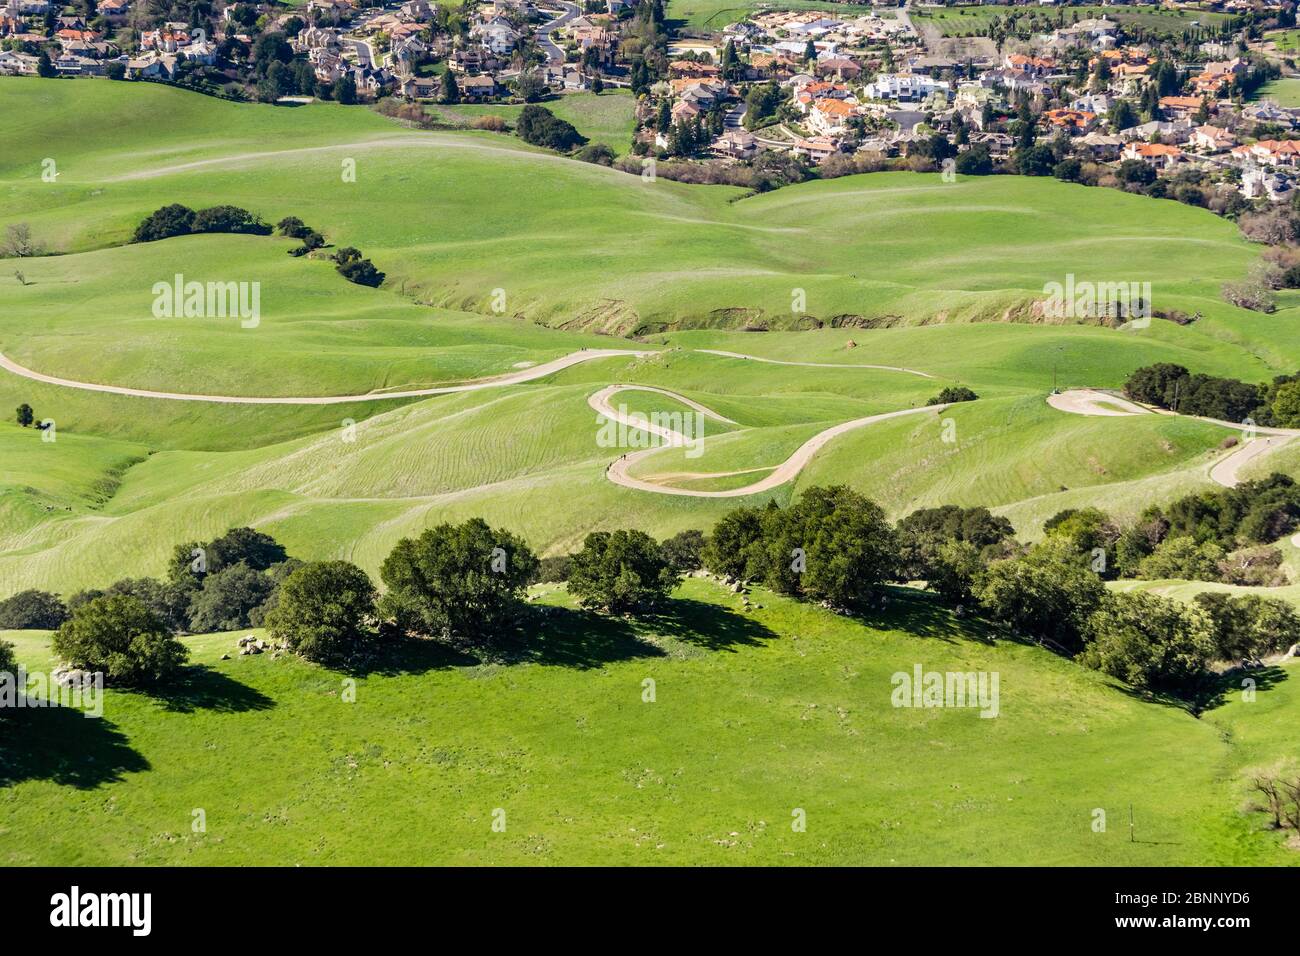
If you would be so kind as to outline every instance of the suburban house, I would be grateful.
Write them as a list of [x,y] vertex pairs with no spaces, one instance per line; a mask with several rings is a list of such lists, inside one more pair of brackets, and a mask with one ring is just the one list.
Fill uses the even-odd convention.
[[1159,170],[1168,168],[1178,163],[1183,157],[1182,151],[1174,146],[1156,143],[1136,142],[1130,142],[1124,148],[1120,155],[1123,160],[1135,160],[1143,162]]
[[[1159,98],[1159,105],[1160,109],[1167,119],[1190,119],[1208,102],[1199,97],[1189,96],[1167,96]],[[1209,102],[1206,109],[1211,113],[1215,112],[1215,105]]]
[[490,98],[496,93],[497,87],[495,79],[489,74],[480,74],[467,77],[459,81],[459,87],[462,98],[474,101],[480,101]]
[[743,130],[728,130],[716,139],[712,147],[716,153],[721,156],[739,159],[750,159],[757,151],[757,141],[751,133]]
[[1273,140],[1262,140],[1253,144],[1238,146],[1232,150],[1232,155],[1237,158],[1269,166],[1278,166],[1295,167],[1300,161],[1300,141],[1287,140],[1283,141]]
[[408,99],[432,98],[438,96],[440,83],[437,77],[410,77],[403,81],[400,88],[402,95]]
[[1070,109],[1055,109],[1045,111],[1042,116],[1052,130],[1063,131],[1072,136],[1081,135],[1093,129],[1096,124],[1097,118],[1096,114],[1086,111]]
[[838,99],[816,99],[808,113],[808,127],[815,133],[826,135],[843,133],[850,119],[857,111],[853,105]]
[[948,91],[949,85],[946,81],[936,80],[926,75],[905,73],[882,73],[870,84],[866,87],[866,95],[878,99],[905,102],[918,102],[936,90]]
[[477,40],[492,53],[498,56],[507,56],[512,53],[519,41],[520,35],[508,21],[499,17],[493,17],[485,22],[472,26],[470,33],[471,37]]
[[822,136],[817,136],[806,138],[795,138],[791,152],[798,156],[806,156],[816,164],[839,151],[839,144],[833,139]]
[[1231,148],[1237,144],[1236,136],[1230,131],[1219,127],[1205,125],[1194,128],[1187,144],[1192,148],[1211,153],[1218,152]]
[[1286,172],[1253,167],[1243,171],[1240,190],[1242,195],[1249,199],[1265,198],[1272,202],[1280,202],[1290,200],[1295,192],[1295,183]]

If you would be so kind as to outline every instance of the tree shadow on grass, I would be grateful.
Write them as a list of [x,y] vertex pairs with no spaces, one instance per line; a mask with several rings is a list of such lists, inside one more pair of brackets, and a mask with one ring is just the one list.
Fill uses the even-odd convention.
[[874,629],[902,631],[922,637],[937,638],[947,642],[970,641],[991,645],[997,640],[1008,640],[1009,636],[986,621],[973,616],[959,617],[938,595],[914,588],[890,587],[884,590],[884,602],[880,608],[855,611],[850,616],[858,622]]
[[274,706],[274,702],[270,697],[216,669],[203,665],[193,665],[183,668],[175,678],[164,685],[129,691],[149,698],[159,703],[168,711],[180,713],[191,713],[197,710],[207,710],[224,713],[235,713],[253,710],[265,710]]
[[149,762],[130,746],[125,735],[112,723],[102,718],[88,718],[77,708],[52,706],[13,709],[0,719],[0,788],[26,781],[43,780],[80,789],[89,789],[121,781],[125,773],[150,770]]
[[759,646],[778,636],[776,632],[753,618],[716,604],[685,598],[674,598],[668,606],[668,613],[658,614],[648,619],[648,623],[658,631],[676,640],[714,651],[733,651],[740,646]]
[[480,658],[466,650],[437,639],[414,636],[408,636],[384,641],[375,654],[367,660],[348,663],[330,667],[352,676],[361,677],[373,675],[386,676],[396,676],[408,674],[419,674],[435,670],[472,666],[481,663]]
[[[1194,701],[1194,713],[1199,716],[1210,710],[1215,709],[1229,702],[1231,695],[1243,693],[1249,687],[1257,692],[1264,692],[1289,679],[1290,675],[1285,668],[1273,665],[1255,669],[1238,670],[1230,674],[1215,675],[1207,685],[1206,690]],[[1246,679],[1253,681],[1253,685],[1242,686]]]
[[509,664],[528,662],[584,669],[594,668],[619,661],[641,658],[664,656],[663,650],[639,636],[630,622],[621,617],[603,615],[592,611],[556,606],[537,607],[539,612],[514,635],[514,639],[500,648],[496,660]]

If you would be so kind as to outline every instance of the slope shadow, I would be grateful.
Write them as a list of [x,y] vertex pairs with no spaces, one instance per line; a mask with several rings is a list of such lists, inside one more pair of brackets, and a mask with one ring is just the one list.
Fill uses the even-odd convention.
[[52,706],[14,709],[0,719],[0,788],[25,781],[43,780],[80,789],[91,789],[123,780],[123,774],[151,769],[148,761],[128,744],[127,737],[112,723],[102,718],[86,718],[80,709]]
[[671,613],[655,615],[647,620],[656,630],[673,639],[715,651],[733,651],[740,646],[760,646],[779,635],[763,623],[723,606],[687,598],[677,597],[670,604]]
[[1273,665],[1255,670],[1239,671],[1230,675],[1212,675],[1199,687],[1190,692],[1187,697],[1168,691],[1130,686],[1118,678],[1114,679],[1115,687],[1127,696],[1140,702],[1183,711],[1194,717],[1198,717],[1229,702],[1229,695],[1243,691],[1241,681],[1248,677],[1254,680],[1256,691],[1265,691],[1288,679],[1289,675],[1285,669]]
[[537,608],[530,621],[514,635],[514,639],[500,648],[496,659],[503,663],[531,663],[587,669],[625,660],[664,656],[664,651],[638,635],[630,622],[620,617],[613,617],[586,610],[549,605]]
[[404,636],[381,642],[375,654],[366,660],[327,665],[331,669],[357,677],[374,675],[383,676],[394,676],[425,673],[429,671],[478,665],[481,661],[479,657],[467,650],[437,639],[417,636]]
[[883,591],[884,600],[882,607],[855,611],[848,615],[858,622],[875,629],[904,631],[918,636],[936,638],[952,643],[971,640],[992,646],[997,639],[1008,640],[1010,635],[1000,631],[988,622],[973,615],[960,617],[935,594],[914,588],[890,587]]
[[227,713],[269,709],[274,706],[274,701],[254,688],[206,665],[192,665],[186,667],[171,681],[164,685],[142,689],[124,690],[158,701],[168,712],[191,713],[199,709]]
[[1197,709],[1200,713],[1220,707],[1229,701],[1229,694],[1243,692],[1242,681],[1248,678],[1254,681],[1254,690],[1262,692],[1268,690],[1289,679],[1290,675],[1286,669],[1274,664],[1263,668],[1239,671],[1229,675],[1221,675],[1216,677],[1204,696],[1197,700]]

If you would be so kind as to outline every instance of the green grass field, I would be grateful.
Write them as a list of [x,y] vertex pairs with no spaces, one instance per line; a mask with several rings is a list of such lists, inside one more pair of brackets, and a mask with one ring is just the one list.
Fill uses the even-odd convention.
[[[592,527],[619,527],[630,515],[655,535],[711,525],[733,502],[652,495],[612,486],[587,395],[612,381],[652,385],[683,393],[741,424],[710,431],[700,460],[667,450],[637,466],[643,474],[770,469],[810,435],[837,422],[923,403],[947,383],[971,385],[986,401],[954,412],[958,441],[944,444],[921,418],[888,423],[837,439],[797,480],[766,495],[784,501],[812,482],[845,481],[882,501],[893,515],[948,500],[999,508],[1031,539],[1058,508],[1098,502],[1124,513],[1201,486],[1218,432],[1189,422],[1078,418],[1045,407],[1051,384],[1116,387],[1134,367],[1159,360],[1256,381],[1300,367],[1295,309],[1264,317],[1222,304],[1218,284],[1243,273],[1257,253],[1226,221],[1177,203],[1020,177],[959,180],[909,174],[858,176],[743,199],[737,189],[655,182],[539,152],[493,133],[412,133],[367,110],[322,103],[294,109],[232,104],[153,85],[0,80],[5,126],[0,161],[0,224],[24,220],[55,255],[22,261],[25,282],[0,274],[0,352],[35,371],[114,386],[241,396],[328,396],[452,384],[545,361],[635,330],[658,357],[584,364],[528,385],[430,398],[316,406],[217,405],[95,394],[0,374],[0,408],[27,402],[57,423],[57,443],[5,424],[0,431],[7,466],[0,474],[0,594],[37,584],[65,591],[159,571],[172,545],[244,523],[268,529],[303,557],[347,557],[373,572],[396,540],[434,521],[476,515],[521,530],[540,551],[571,550]],[[346,284],[324,259],[287,257],[288,239],[201,235],[142,245],[122,245],[144,214],[179,199],[195,207],[231,201],[273,220],[298,214],[338,245],[357,245],[389,275],[379,291]],[[1080,279],[1151,281],[1155,308],[1204,313],[1192,327],[1157,321],[1141,332],[1035,322],[1029,305],[1070,272]],[[251,330],[232,319],[154,318],[153,283],[185,278],[261,283],[261,323]],[[931,380],[889,371],[772,366],[702,353],[714,348],[791,361],[895,365],[925,370]],[[173,119],[158,133],[111,136],[141,104]],[[697,489],[740,486],[750,479],[683,479]],[[845,327],[795,332],[807,313]],[[631,391],[628,407],[650,412],[659,400]],[[44,158],[60,172],[54,183],[40,178]],[[347,159],[356,160],[356,182],[339,175]],[[586,102],[625,104],[629,98],[609,94]]]
[[1287,53],[1293,53],[1300,49],[1300,30],[1292,29],[1271,31],[1264,35],[1264,40],[1273,42],[1279,51]]
[[[1229,223],[1186,205],[1044,180],[883,174],[808,183],[753,197],[733,188],[654,182],[542,152],[498,133],[409,131],[362,107],[237,105],[151,84],[0,79],[0,227],[25,221],[49,253],[0,267],[0,353],[35,372],[101,385],[234,397],[365,396],[507,374],[586,348],[642,348],[655,354],[589,360],[530,382],[420,398],[284,406],[194,402],[86,391],[0,372],[0,409],[30,402],[55,439],[0,421],[0,597],[30,586],[64,593],[162,571],[174,545],[248,524],[276,536],[296,558],[347,558],[374,574],[397,540],[440,522],[476,517],[520,532],[539,553],[570,553],[591,530],[636,526],[659,536],[711,525],[736,504],[786,503],[811,484],[850,483],[899,517],[924,504],[990,505],[1031,541],[1056,510],[1095,504],[1122,516],[1204,487],[1224,430],[1175,417],[1091,418],[1055,411],[1044,401],[1052,386],[1118,387],[1135,367],[1160,361],[1257,382],[1300,367],[1296,307],[1263,316],[1223,304],[1218,286],[1245,273],[1258,254]],[[1243,809],[1246,770],[1288,755],[1299,701],[1293,665],[1271,671],[1256,704],[1226,697],[1200,718],[1147,700],[1038,648],[998,640],[901,589],[887,617],[857,622],[761,593],[753,611],[709,581],[688,579],[663,615],[640,623],[585,614],[552,587],[527,650],[485,662],[421,644],[358,681],[356,704],[340,700],[343,675],[270,654],[222,661],[238,635],[188,637],[196,668],[166,697],[110,691],[102,722],[54,710],[24,712],[29,731],[0,745],[0,862],[19,864],[632,863],[1294,864],[1300,858]],[[741,487],[829,425],[923,404],[948,384],[975,388],[979,402],[875,424],[835,439],[789,484],[742,500],[659,495],[614,485],[589,396],[612,383],[667,389],[735,421],[707,424],[702,456],[664,448],[635,467],[700,491]],[[270,221],[296,214],[340,246],[357,246],[388,275],[381,289],[348,285],[324,257],[291,258],[285,238],[209,235],[127,244],[142,217],[168,203],[242,205]],[[1203,313],[1199,322],[1128,330],[1040,321],[1032,304],[1072,273],[1080,280],[1151,282],[1154,308]],[[891,708],[891,674],[925,668],[999,672],[1002,716]],[[153,285],[185,279],[259,283],[261,319],[154,317]],[[565,98],[592,129],[624,130],[628,96]],[[30,669],[48,669],[48,634],[6,633]],[[622,389],[612,399],[638,412],[681,412],[669,395]],[[1300,475],[1295,446],[1255,466]],[[1146,581],[1137,585],[1188,598],[1205,585]],[[656,680],[657,702],[640,702],[644,678]],[[1118,823],[1134,805],[1139,841]],[[1098,807],[1114,822],[1105,834],[1091,828]],[[807,812],[808,832],[790,830],[793,810]],[[1300,552],[1285,543],[1288,566],[1300,578]],[[1298,584],[1273,592],[1300,601]]]
[[[1013,12],[1020,14],[1033,13],[1045,18],[1053,25],[1057,24],[1059,15],[1064,14],[1063,23],[1068,26],[1077,19],[1107,18],[1125,25],[1179,35],[1195,22],[1204,27],[1216,26],[1231,17],[1226,14],[1210,11],[1139,8],[1127,8],[1122,6],[1072,5],[1054,8],[1016,8]],[[921,10],[911,14],[917,24],[931,22],[937,25],[944,36],[961,36],[972,35],[983,29],[993,20],[1005,17],[1009,11],[999,6],[969,6]]]
[[[1116,685],[1036,648],[978,638],[919,596],[898,602],[899,615],[861,623],[761,593],[762,610],[741,611],[738,598],[708,581],[689,581],[663,616],[641,624],[578,613],[554,590],[542,600],[557,607],[514,662],[482,662],[428,647],[356,680],[355,703],[344,702],[344,675],[286,658],[220,656],[233,650],[236,634],[191,638],[194,666],[187,684],[163,696],[108,691],[102,721],[52,709],[20,712],[28,728],[6,746],[0,776],[0,859],[9,866],[36,863],[96,865],[567,864],[807,865],[1046,864],[1066,865],[1295,864],[1300,857],[1263,829],[1262,815],[1242,813],[1247,770],[1292,752],[1288,728],[1300,713],[1296,667],[1275,668],[1253,704],[1231,695],[1202,719],[1132,698]],[[998,717],[982,720],[976,710],[894,708],[892,674],[926,669],[998,672]],[[49,665],[46,636],[5,633],[32,670]],[[1128,842],[1128,805],[1134,806],[1137,842]],[[796,809],[806,814],[806,832],[791,830]],[[642,702],[645,679],[654,680],[654,703]],[[1097,809],[1107,814],[1106,832],[1093,832]],[[192,830],[196,809],[205,813],[206,833]],[[495,811],[504,811],[505,832],[492,831]]]
[[1254,97],[1255,100],[1270,100],[1285,108],[1300,106],[1300,79],[1282,78],[1268,81],[1259,88]]
[[[571,93],[540,104],[558,117],[574,125],[580,133],[593,143],[604,143],[620,156],[629,153],[635,128],[634,113],[635,101],[628,90],[614,89],[600,93]],[[524,106],[515,104],[472,104],[438,105],[431,104],[425,107],[434,116],[462,122],[483,116],[498,116],[513,125]]]
[[788,10],[817,12],[836,17],[864,16],[874,13],[883,17],[893,17],[893,10],[888,7],[874,7],[869,4],[828,2],[822,0],[741,0],[669,0],[666,6],[666,19],[680,23],[689,29],[719,32],[725,27],[757,12],[772,10]]

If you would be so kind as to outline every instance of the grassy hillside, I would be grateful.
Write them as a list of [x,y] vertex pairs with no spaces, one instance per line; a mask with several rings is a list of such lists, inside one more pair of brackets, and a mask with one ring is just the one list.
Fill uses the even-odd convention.
[[[1240,813],[1243,768],[1285,754],[1300,697],[1280,670],[1253,705],[1226,704],[1203,720],[1133,698],[1104,679],[1036,648],[986,641],[916,598],[897,603],[900,616],[859,623],[761,593],[762,610],[741,612],[737,598],[709,582],[689,581],[664,616],[644,624],[601,619],[573,610],[561,592],[544,597],[553,610],[519,661],[488,663],[427,648],[357,680],[355,704],[342,701],[344,675],[269,654],[221,661],[237,634],[190,638],[196,667],[187,686],[162,697],[109,691],[102,721],[58,711],[26,711],[0,765],[0,860],[5,863],[241,865],[642,863],[647,864],[1295,864],[1300,857],[1260,830],[1262,819]],[[892,674],[926,669],[998,672],[999,717],[982,720],[975,710],[894,708]],[[4,633],[32,669],[48,662],[46,636]],[[1105,834],[1091,829],[1097,807],[1109,816]],[[1133,805],[1139,841],[1129,843],[1126,820]],[[806,812],[807,832],[790,829],[795,809]],[[492,832],[493,812],[505,811],[506,832]],[[206,833],[191,830],[196,808],[206,815]],[[646,678],[655,681],[655,702],[641,701]]]
[[804,10],[842,17],[867,15],[874,12],[881,16],[892,16],[892,11],[886,7],[874,7],[868,4],[829,2],[822,0],[779,0],[772,2],[765,0],[670,0],[666,5],[666,18],[692,29],[719,32],[727,25],[737,22],[760,8],[767,10]]
[[[622,89],[611,89],[600,94],[590,93],[571,93],[539,104],[558,117],[574,125],[577,130],[590,141],[607,145],[619,156],[630,152],[635,127],[634,114],[635,102],[630,92]],[[513,125],[524,106],[515,104],[474,104],[430,105],[425,108],[435,115],[457,121],[469,120],[481,116],[499,116]]]
[[[1047,16],[1053,23],[1060,13],[1064,13],[1066,25],[1077,19],[1100,18],[1105,17],[1123,24],[1171,34],[1180,34],[1194,22],[1204,26],[1216,26],[1230,17],[1226,14],[1208,11],[1159,9],[1152,8],[1128,9],[1123,7],[1078,5],[1061,8],[1031,11]],[[996,7],[966,6],[935,10],[929,9],[913,14],[915,23],[933,22],[946,37],[972,35],[986,28],[991,21],[1005,16],[1007,12]],[[1032,12],[1020,10],[1016,13]]]
[[[915,323],[1023,316],[1049,280],[1150,281],[1155,308],[1238,315],[1217,299],[1220,282],[1240,276],[1255,255],[1229,222],[1173,202],[1023,177],[969,178],[946,184],[941,177],[900,173],[814,182],[738,201],[739,190],[655,182],[528,149],[510,138],[486,133],[421,133],[398,127],[367,111],[323,104],[297,109],[235,105],[173,90],[147,89],[149,104],[179,119],[157,139],[141,130],[137,149],[122,143],[112,157],[70,135],[80,114],[93,124],[139,110],[136,84],[91,84],[92,94],[73,97],[69,85],[13,78],[0,83],[0,107],[37,117],[10,134],[18,143],[0,167],[0,220],[24,219],[52,250],[76,252],[123,241],[147,212],[180,197],[192,206],[232,202],[272,219],[297,214],[337,242],[363,248],[389,276],[387,289],[432,304],[489,313],[495,289],[505,290],[507,312],[549,324],[621,332],[676,326],[792,325],[796,290],[803,290],[803,313],[828,321]],[[41,306],[36,285],[0,287],[0,304],[22,313]],[[43,156],[54,158],[62,172],[56,185],[40,181]],[[356,182],[342,181],[342,161],[356,161]],[[50,115],[60,117],[48,134],[33,124]],[[219,142],[195,128],[230,130]],[[265,133],[276,122],[284,126],[280,139]]]
[[[693,489],[739,488],[753,477],[690,478],[691,473],[773,468],[811,435],[838,422],[922,404],[949,383],[972,386],[982,401],[951,413],[957,440],[944,442],[935,416],[884,423],[834,440],[796,480],[760,497],[785,501],[812,482],[847,481],[897,514],[944,501],[995,506],[1030,538],[1059,507],[1099,504],[1125,513],[1201,486],[1220,432],[1176,420],[1087,419],[1050,410],[1043,401],[1052,384],[1117,387],[1135,367],[1160,360],[1258,382],[1300,366],[1295,302],[1266,317],[1222,304],[1218,284],[1241,275],[1257,253],[1227,221],[1177,203],[1017,176],[959,180],[905,173],[847,177],[744,198],[738,189],[655,182],[533,150],[506,136],[412,132],[362,108],[241,106],[149,84],[66,83],[0,79],[0,224],[25,220],[56,255],[23,260],[24,285],[7,268],[0,277],[0,353],[38,372],[94,383],[229,396],[333,396],[450,384],[537,364],[632,331],[660,356],[586,363],[526,385],[430,398],[309,406],[237,406],[94,394],[0,373],[0,409],[28,402],[57,424],[58,443],[0,426],[0,595],[34,584],[65,591],[159,571],[172,545],[249,523],[275,534],[299,557],[347,557],[373,572],[397,540],[434,522],[477,515],[521,531],[539,551],[571,551],[589,530],[635,523],[658,536],[710,525],[735,502],[656,495],[613,486],[604,470],[624,449],[602,448],[588,396],[610,383],[655,385],[702,402],[739,425],[709,428],[702,458],[670,449],[636,466]],[[201,235],[123,246],[144,214],[173,201],[242,204],[270,220],[297,214],[338,245],[359,246],[389,277],[380,290],[347,284],[324,259],[288,257],[288,239]],[[1158,320],[1140,331],[1032,323],[1026,305],[1072,272],[1079,281],[1151,281],[1154,307],[1204,314],[1190,327]],[[259,283],[262,315],[256,329],[229,318],[154,318],[154,283],[187,280]],[[707,354],[709,348],[788,362],[901,366],[930,374],[781,365]],[[617,396],[635,411],[676,410],[673,400],[633,391]],[[141,109],[171,118],[157,131],[139,125]],[[809,315],[838,327],[796,333]],[[41,159],[55,160],[57,182],[41,181]],[[356,160],[356,182],[342,178],[344,160]]]

